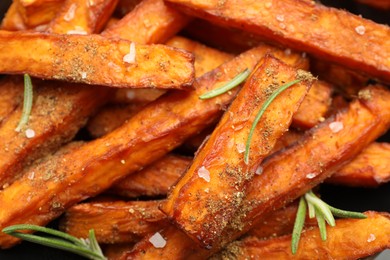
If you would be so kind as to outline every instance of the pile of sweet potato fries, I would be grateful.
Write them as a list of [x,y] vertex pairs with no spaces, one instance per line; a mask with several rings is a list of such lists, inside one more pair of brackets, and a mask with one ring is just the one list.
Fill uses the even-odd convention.
[[[346,186],[375,187],[390,180],[390,143],[375,141],[390,129],[390,28],[339,9],[327,7],[310,0],[14,0],[0,26],[0,140],[0,230],[16,224],[31,224],[44,226],[61,216],[59,229],[78,238],[87,238],[92,228],[107,259],[356,259],[372,255],[390,247],[390,214],[381,212],[364,212],[365,219],[337,219],[334,227],[326,226],[327,236],[323,237],[323,227],[312,220],[314,210],[319,217],[319,208],[310,208],[303,231],[296,234],[295,228],[304,196],[323,182]],[[31,110],[26,111],[26,87],[22,75],[31,76],[33,89]],[[0,231],[0,248],[8,249],[22,240]],[[299,247],[296,252],[289,247],[298,234]],[[381,0],[369,2],[378,8],[389,8]],[[23,117],[27,120],[23,125],[18,124]]]

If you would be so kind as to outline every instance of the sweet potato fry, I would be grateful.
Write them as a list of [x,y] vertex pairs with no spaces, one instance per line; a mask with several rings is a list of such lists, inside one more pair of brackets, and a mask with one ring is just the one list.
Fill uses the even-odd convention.
[[[34,160],[47,153],[55,150],[65,143],[70,140],[85,123],[87,117],[94,112],[99,105],[105,101],[108,92],[105,88],[99,91],[93,91],[94,86],[78,86],[66,83],[56,83],[49,81],[41,81],[37,80],[33,81],[34,87],[35,99],[30,116],[30,120],[22,132],[16,132],[15,129],[20,119],[22,111],[20,104],[8,117],[1,126],[0,131],[1,146],[5,148],[0,150],[0,189],[7,186],[20,176],[22,169]],[[29,129],[33,131],[33,136],[29,136],[24,132]],[[22,91],[22,86],[18,85],[17,90]],[[94,98],[91,98],[91,92],[94,92]],[[10,100],[6,104],[10,109]],[[55,83],[56,87],[52,87]],[[22,95],[21,91],[18,95]]]
[[[206,250],[195,246],[192,240],[172,226],[161,232],[169,243],[162,249],[157,249],[148,244],[146,239],[136,244],[132,253],[123,256],[135,259],[153,259],[153,257],[159,257],[163,259],[168,256],[174,259],[200,259],[208,256],[250,229],[264,218],[266,214],[289,203],[318,184],[329,176],[345,163],[353,158],[368,144],[374,140],[390,127],[390,91],[380,87],[374,86],[360,91],[360,99],[352,102],[349,108],[326,120],[320,126],[309,131],[305,136],[304,140],[272,156],[262,164],[263,171],[261,175],[256,175],[249,186],[239,212],[234,220],[230,222],[220,237],[219,246],[215,246],[212,250]],[[336,131],[332,123],[342,123],[343,128]]]
[[37,26],[49,23],[55,16],[60,9],[65,0],[16,0],[18,11],[22,17],[24,22],[28,28],[33,28]]
[[24,30],[27,28],[20,13],[19,14],[18,9],[17,2],[13,2],[10,6],[6,13],[4,18],[1,23],[1,29],[4,30],[13,31]]
[[[185,26],[191,18],[172,8],[166,6],[162,0],[145,0],[138,4],[132,12],[127,15],[116,24],[106,30],[104,34],[114,35],[116,37],[123,39],[131,39],[133,42],[146,44],[155,43],[161,43],[165,42]],[[130,20],[133,25],[128,27],[128,30],[122,30],[123,24],[128,24]]]
[[53,32],[61,34],[85,34],[89,32],[99,33],[109,19],[118,1],[119,0],[96,0],[92,1],[78,0],[66,0],[55,17],[50,23],[48,32]]
[[341,219],[336,221],[336,226],[327,228],[328,237],[326,241],[322,241],[320,237],[318,227],[303,231],[300,241],[300,248],[294,256],[291,252],[291,235],[267,240],[263,240],[255,237],[249,237],[237,242],[230,244],[222,254],[211,259],[246,259],[249,255],[252,259],[314,259],[319,257],[322,259],[359,259],[378,253],[386,249],[390,248],[390,217],[389,213],[366,212],[367,219]]
[[98,242],[106,244],[123,243],[135,242],[147,234],[152,232],[156,232],[167,224],[167,220],[164,214],[158,208],[159,201],[134,201],[132,202],[114,201],[112,202],[96,202],[79,204],[74,206],[67,210],[60,223],[60,229],[76,237],[88,238],[89,229],[94,229]]
[[[74,82],[122,87],[150,87],[187,89],[193,80],[193,57],[188,53],[160,45],[137,45],[133,43],[135,56],[128,58],[131,42],[124,40],[108,39],[98,35],[62,35],[20,32],[12,32],[0,31],[0,73],[27,73],[33,76],[50,79],[68,80]],[[15,60],[20,61],[15,64]]]
[[[286,65],[271,56],[267,56],[256,68],[207,141],[198,151],[190,167],[169,195],[167,202],[163,204],[162,210],[182,229],[198,243],[210,248],[227,223],[238,209],[244,196],[247,184],[253,177],[259,164],[271,151],[277,140],[288,128],[291,123],[292,117],[310,88],[314,78],[308,73],[304,73]],[[259,111],[271,94],[286,83],[297,79],[303,81],[298,83],[281,93],[264,113],[255,130],[250,146],[251,151],[248,161],[244,162],[245,144],[257,113],[253,111]]]
[[326,180],[328,183],[339,184],[348,186],[369,187],[374,187],[387,182],[390,180],[390,143],[372,143],[365,149],[351,162],[340,169],[328,179]]
[[125,178],[112,186],[108,192],[131,198],[135,198],[141,196],[153,196],[166,195],[170,187],[177,182],[177,181],[182,175],[192,160],[191,158],[169,154],[144,169]]
[[[88,124],[88,129],[93,137],[99,137],[110,132],[120,126],[136,112],[142,108],[142,104],[138,105],[138,106],[134,104],[134,100],[138,102],[143,101],[144,104],[148,103],[156,99],[164,93],[163,91],[154,89],[121,89],[116,92],[115,98],[121,100],[126,99],[122,96],[127,96],[127,102],[131,103],[127,106],[123,107],[114,106],[115,107],[108,106],[100,111]],[[195,61],[194,65],[195,71],[195,76],[198,77],[211,70],[217,67],[228,60],[232,58],[232,55],[227,54],[207,47],[201,44],[182,37],[177,36],[165,43],[169,46],[186,50],[192,53],[195,57]],[[142,94],[144,98],[142,100]]]
[[307,129],[315,126],[320,122],[324,120],[326,115],[329,111],[332,100],[333,89],[331,85],[323,81],[316,81],[311,88],[308,93],[305,97],[301,105],[298,110],[293,117],[293,126],[302,129]]
[[289,0],[258,1],[254,2],[250,0],[229,0],[221,2],[216,0],[212,1],[206,0],[167,0],[171,3],[190,14],[216,23],[241,29],[258,34],[272,41],[297,50],[304,51],[322,59],[337,63],[351,69],[363,72],[368,75],[389,82],[390,78],[390,61],[387,55],[390,51],[390,44],[383,44],[383,39],[390,39],[390,30],[388,26],[378,24],[342,10],[326,7],[311,1]]
[[[160,98],[147,106],[133,117],[125,124],[103,138],[93,141],[82,146],[77,150],[70,154],[59,156],[47,163],[40,164],[26,172],[22,177],[0,193],[0,208],[7,208],[7,211],[0,211],[0,228],[19,223],[32,223],[43,225],[60,215],[65,209],[84,199],[93,196],[110,187],[113,183],[126,175],[131,174],[161,157],[182,143],[186,138],[202,130],[221,113],[221,109],[228,105],[238,88],[234,89],[231,95],[225,94],[208,101],[199,100],[198,96],[208,90],[218,87],[231,79],[246,68],[252,69],[259,60],[267,53],[271,51],[291,64],[302,64],[301,56],[296,54],[286,55],[283,51],[264,45],[246,52],[196,80],[195,85],[196,92],[175,91]],[[0,248],[6,248],[12,246],[20,240],[4,234],[0,234]],[[30,172],[34,172],[34,180],[28,178]],[[37,190],[37,186],[46,188]],[[28,200],[27,204],[21,202]]]

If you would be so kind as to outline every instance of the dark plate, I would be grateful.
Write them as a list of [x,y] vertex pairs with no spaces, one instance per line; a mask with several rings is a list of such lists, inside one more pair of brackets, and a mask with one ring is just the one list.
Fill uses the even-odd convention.
[[[332,205],[343,209],[360,211],[373,210],[390,212],[390,183],[375,189],[351,188],[327,185],[321,185],[321,193],[325,201]],[[0,259],[11,260],[50,260],[54,259],[59,260],[75,260],[83,258],[61,251],[25,242],[11,249],[0,251]],[[357,4],[350,0],[338,1],[340,0],[322,0],[324,4],[341,8],[346,9],[356,14],[360,14],[367,18],[374,20],[381,23],[389,23],[389,12],[383,12]],[[1,19],[12,0],[0,0],[0,19]],[[390,142],[390,131],[385,136],[381,137],[380,141]],[[56,228],[55,221],[49,225]],[[390,259],[382,255],[381,259]]]

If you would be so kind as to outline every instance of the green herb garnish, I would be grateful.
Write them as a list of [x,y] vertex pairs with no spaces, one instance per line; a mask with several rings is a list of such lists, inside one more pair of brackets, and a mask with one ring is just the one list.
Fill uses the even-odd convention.
[[15,131],[20,132],[23,126],[26,125],[29,119],[32,107],[33,99],[33,88],[30,76],[28,74],[24,74],[24,100],[23,105],[22,116],[15,130]]
[[[93,260],[105,260],[106,258],[103,254],[101,249],[99,246],[95,236],[94,230],[92,228],[89,232],[89,239],[79,239],[66,233],[53,229],[39,226],[35,225],[25,224],[15,225],[4,228],[2,231],[7,234],[27,241],[39,244],[46,246],[63,250],[68,251]],[[50,235],[50,237],[44,237],[32,234],[28,234],[19,232],[21,230],[29,230],[41,232]]]
[[292,254],[296,254],[301,234],[306,216],[306,203],[309,210],[309,217],[312,218],[316,217],[322,241],[325,241],[327,237],[326,230],[326,221],[331,227],[336,225],[335,221],[334,216],[345,218],[357,218],[362,219],[367,217],[363,213],[348,211],[341,210],[333,207],[329,205],[316,196],[312,191],[308,191],[305,195],[301,197],[295,221],[292,235],[291,248]]
[[244,156],[244,160],[247,165],[249,161],[250,144],[256,127],[262,116],[268,107],[277,96],[285,90],[290,87],[300,82],[302,80],[294,80],[292,81],[287,83],[283,85],[269,96],[262,106],[257,114],[253,123],[250,130],[246,144]]
[[239,74],[230,81],[221,87],[210,91],[198,97],[201,99],[209,99],[215,97],[224,93],[234,88],[243,82],[248,77],[250,73],[249,69],[245,69],[244,71]]

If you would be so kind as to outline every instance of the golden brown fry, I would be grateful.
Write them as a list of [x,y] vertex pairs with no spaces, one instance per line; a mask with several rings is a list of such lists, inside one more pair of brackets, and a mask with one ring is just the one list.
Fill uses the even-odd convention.
[[[193,59],[192,55],[183,51],[160,45],[141,45],[132,43],[134,47],[133,53],[135,57],[128,59],[131,42],[124,40],[108,39],[98,35],[62,35],[20,32],[12,32],[0,31],[0,73],[27,73],[33,76],[49,79],[69,80],[73,82],[121,87],[148,87],[188,89],[193,80]],[[15,64],[15,60],[20,61]]]
[[14,1],[10,6],[7,11],[1,23],[1,29],[4,30],[13,31],[24,30],[27,28],[25,24],[21,15],[18,10],[18,3]]
[[372,143],[365,149],[351,162],[340,169],[328,179],[326,180],[328,183],[339,184],[348,186],[369,187],[374,187],[387,182],[390,180],[390,143]]
[[[284,64],[271,56],[267,56],[255,69],[207,141],[198,151],[190,167],[171,192],[166,203],[163,204],[162,210],[183,230],[198,243],[207,247],[211,247],[226,225],[238,209],[244,196],[246,187],[254,175],[258,166],[265,157],[269,155],[278,138],[288,129],[292,119],[292,115],[297,109],[310,88],[314,78],[308,73],[304,73]],[[286,83],[297,79],[301,81],[281,93],[264,113],[257,125],[251,141],[248,161],[244,163],[244,155],[247,139],[257,114],[271,94]]]
[[108,105],[104,107],[94,116],[89,120],[86,127],[88,132],[90,136],[94,138],[98,138],[113,131],[114,130],[119,127],[135,114],[142,109],[142,104],[129,104],[127,105]]
[[[20,104],[1,126],[0,138],[3,149],[0,149],[0,189],[7,186],[20,176],[22,169],[33,161],[49,152],[54,151],[59,148],[62,144],[68,142],[85,123],[87,117],[94,112],[99,105],[105,101],[108,91],[104,89],[100,91],[93,91],[94,86],[76,86],[71,84],[46,81],[33,80],[35,97],[28,124],[23,128],[21,132],[16,132],[15,129],[21,117],[22,110]],[[32,136],[25,134],[28,129],[33,132]],[[22,86],[18,85],[18,90],[22,92]],[[91,98],[91,92],[94,93],[94,98]],[[11,105],[9,100],[6,104]],[[55,83],[56,87],[52,87]]]
[[142,170],[129,176],[113,185],[108,192],[127,197],[134,198],[141,196],[155,196],[166,195],[170,187],[177,182],[193,159],[191,158],[169,154]]
[[291,249],[291,235],[265,240],[255,237],[249,237],[233,243],[228,246],[222,254],[210,259],[248,259],[248,255],[253,259],[316,259],[319,257],[322,259],[359,259],[378,253],[386,249],[390,248],[390,217],[389,213],[366,212],[367,219],[344,219],[336,220],[336,227],[327,227],[327,241],[321,241],[318,227],[314,227],[302,233],[297,253],[292,256]]
[[[287,204],[320,183],[345,163],[353,158],[367,145],[374,140],[390,127],[390,91],[378,86],[374,86],[360,91],[360,99],[352,102],[348,110],[343,110],[335,116],[328,119],[318,127],[310,130],[302,141],[272,156],[262,164],[263,170],[261,175],[256,175],[248,188],[246,196],[235,219],[229,223],[220,238],[219,244],[211,250],[201,249],[195,246],[192,240],[172,226],[160,232],[170,242],[162,249],[157,249],[148,244],[146,238],[138,243],[131,254],[126,254],[122,257],[133,257],[130,259],[154,259],[153,257],[176,259],[200,259],[208,256],[250,229],[262,220],[270,212]],[[335,122],[342,123],[344,129],[338,131],[330,124]]]
[[[127,15],[116,24],[106,30],[104,34],[105,36],[110,35],[123,39],[131,39],[133,42],[146,44],[155,43],[161,43],[165,42],[174,35],[186,25],[190,19],[189,17],[174,9],[166,6],[162,0],[144,0],[134,8],[134,10]],[[123,25],[129,23],[131,20],[131,26],[126,30],[121,29]]]
[[[93,137],[99,137],[110,132],[120,126],[136,112],[142,108],[142,104],[134,105],[135,102],[146,104],[156,99],[164,93],[162,90],[150,89],[122,89],[117,91],[114,98],[111,102],[126,100],[131,103],[123,108],[122,112],[120,106],[108,106],[100,111],[88,124],[88,129]],[[196,77],[200,76],[209,71],[217,67],[228,60],[232,58],[232,56],[228,54],[212,49],[201,44],[182,37],[177,36],[165,43],[169,46],[186,50],[192,53],[195,57],[195,61],[194,65]]]
[[102,245],[102,248],[104,256],[109,260],[115,260],[119,259],[122,254],[127,251],[131,251],[133,247],[133,243],[126,243],[124,244],[110,244]]
[[333,89],[331,85],[323,81],[316,81],[313,85],[304,99],[301,105],[298,110],[293,117],[293,126],[303,129],[307,129],[315,126],[320,122],[324,120],[326,115],[329,111],[332,100],[331,96],[332,96]]
[[262,36],[275,42],[294,49],[307,52],[319,58],[340,64],[351,69],[363,72],[368,75],[390,83],[390,61],[387,56],[390,51],[389,37],[390,39],[390,30],[388,26],[378,24],[342,10],[326,7],[311,1],[289,0],[256,1],[248,0],[227,0],[222,3],[217,0],[167,0],[176,6],[192,15],[206,19],[218,24],[239,28]]
[[46,24],[50,22],[55,16],[60,9],[65,0],[16,0],[18,11],[22,17],[25,24],[28,28],[33,28],[37,26]]
[[98,242],[104,244],[125,243],[136,242],[149,233],[157,231],[166,225],[167,221],[165,216],[158,208],[160,201],[132,201],[128,202],[118,201],[112,202],[100,202],[84,203],[76,205],[67,210],[60,223],[60,229],[65,232],[77,237],[84,238],[88,238],[89,230],[94,229],[96,236]]
[[[205,128],[219,116],[222,108],[228,105],[238,88],[232,91],[233,95],[225,94],[208,101],[199,100],[198,96],[206,91],[217,87],[229,81],[246,68],[252,69],[259,60],[267,53],[271,52],[291,64],[302,64],[301,56],[296,54],[286,55],[281,51],[269,46],[264,45],[244,53],[214,70],[197,79],[195,83],[195,91],[190,92],[176,91],[164,96],[148,105],[121,127],[102,138],[83,145],[77,150],[70,154],[59,156],[49,162],[40,164],[26,172],[22,177],[0,193],[0,208],[7,208],[7,211],[0,211],[0,228],[19,223],[32,223],[40,225],[44,225],[59,215],[66,209],[80,201],[95,195],[108,188],[122,177],[135,172],[161,157],[171,150],[180,145],[187,137],[195,134]],[[16,238],[0,233],[0,248],[7,248],[18,242]],[[28,177],[33,171],[35,176],[31,181]],[[45,189],[36,189],[44,185]]]
[[80,34],[92,32],[98,33],[108,21],[118,1],[119,0],[96,0],[92,1],[80,0],[66,0],[59,11],[49,25],[49,30],[47,31],[62,34]]

